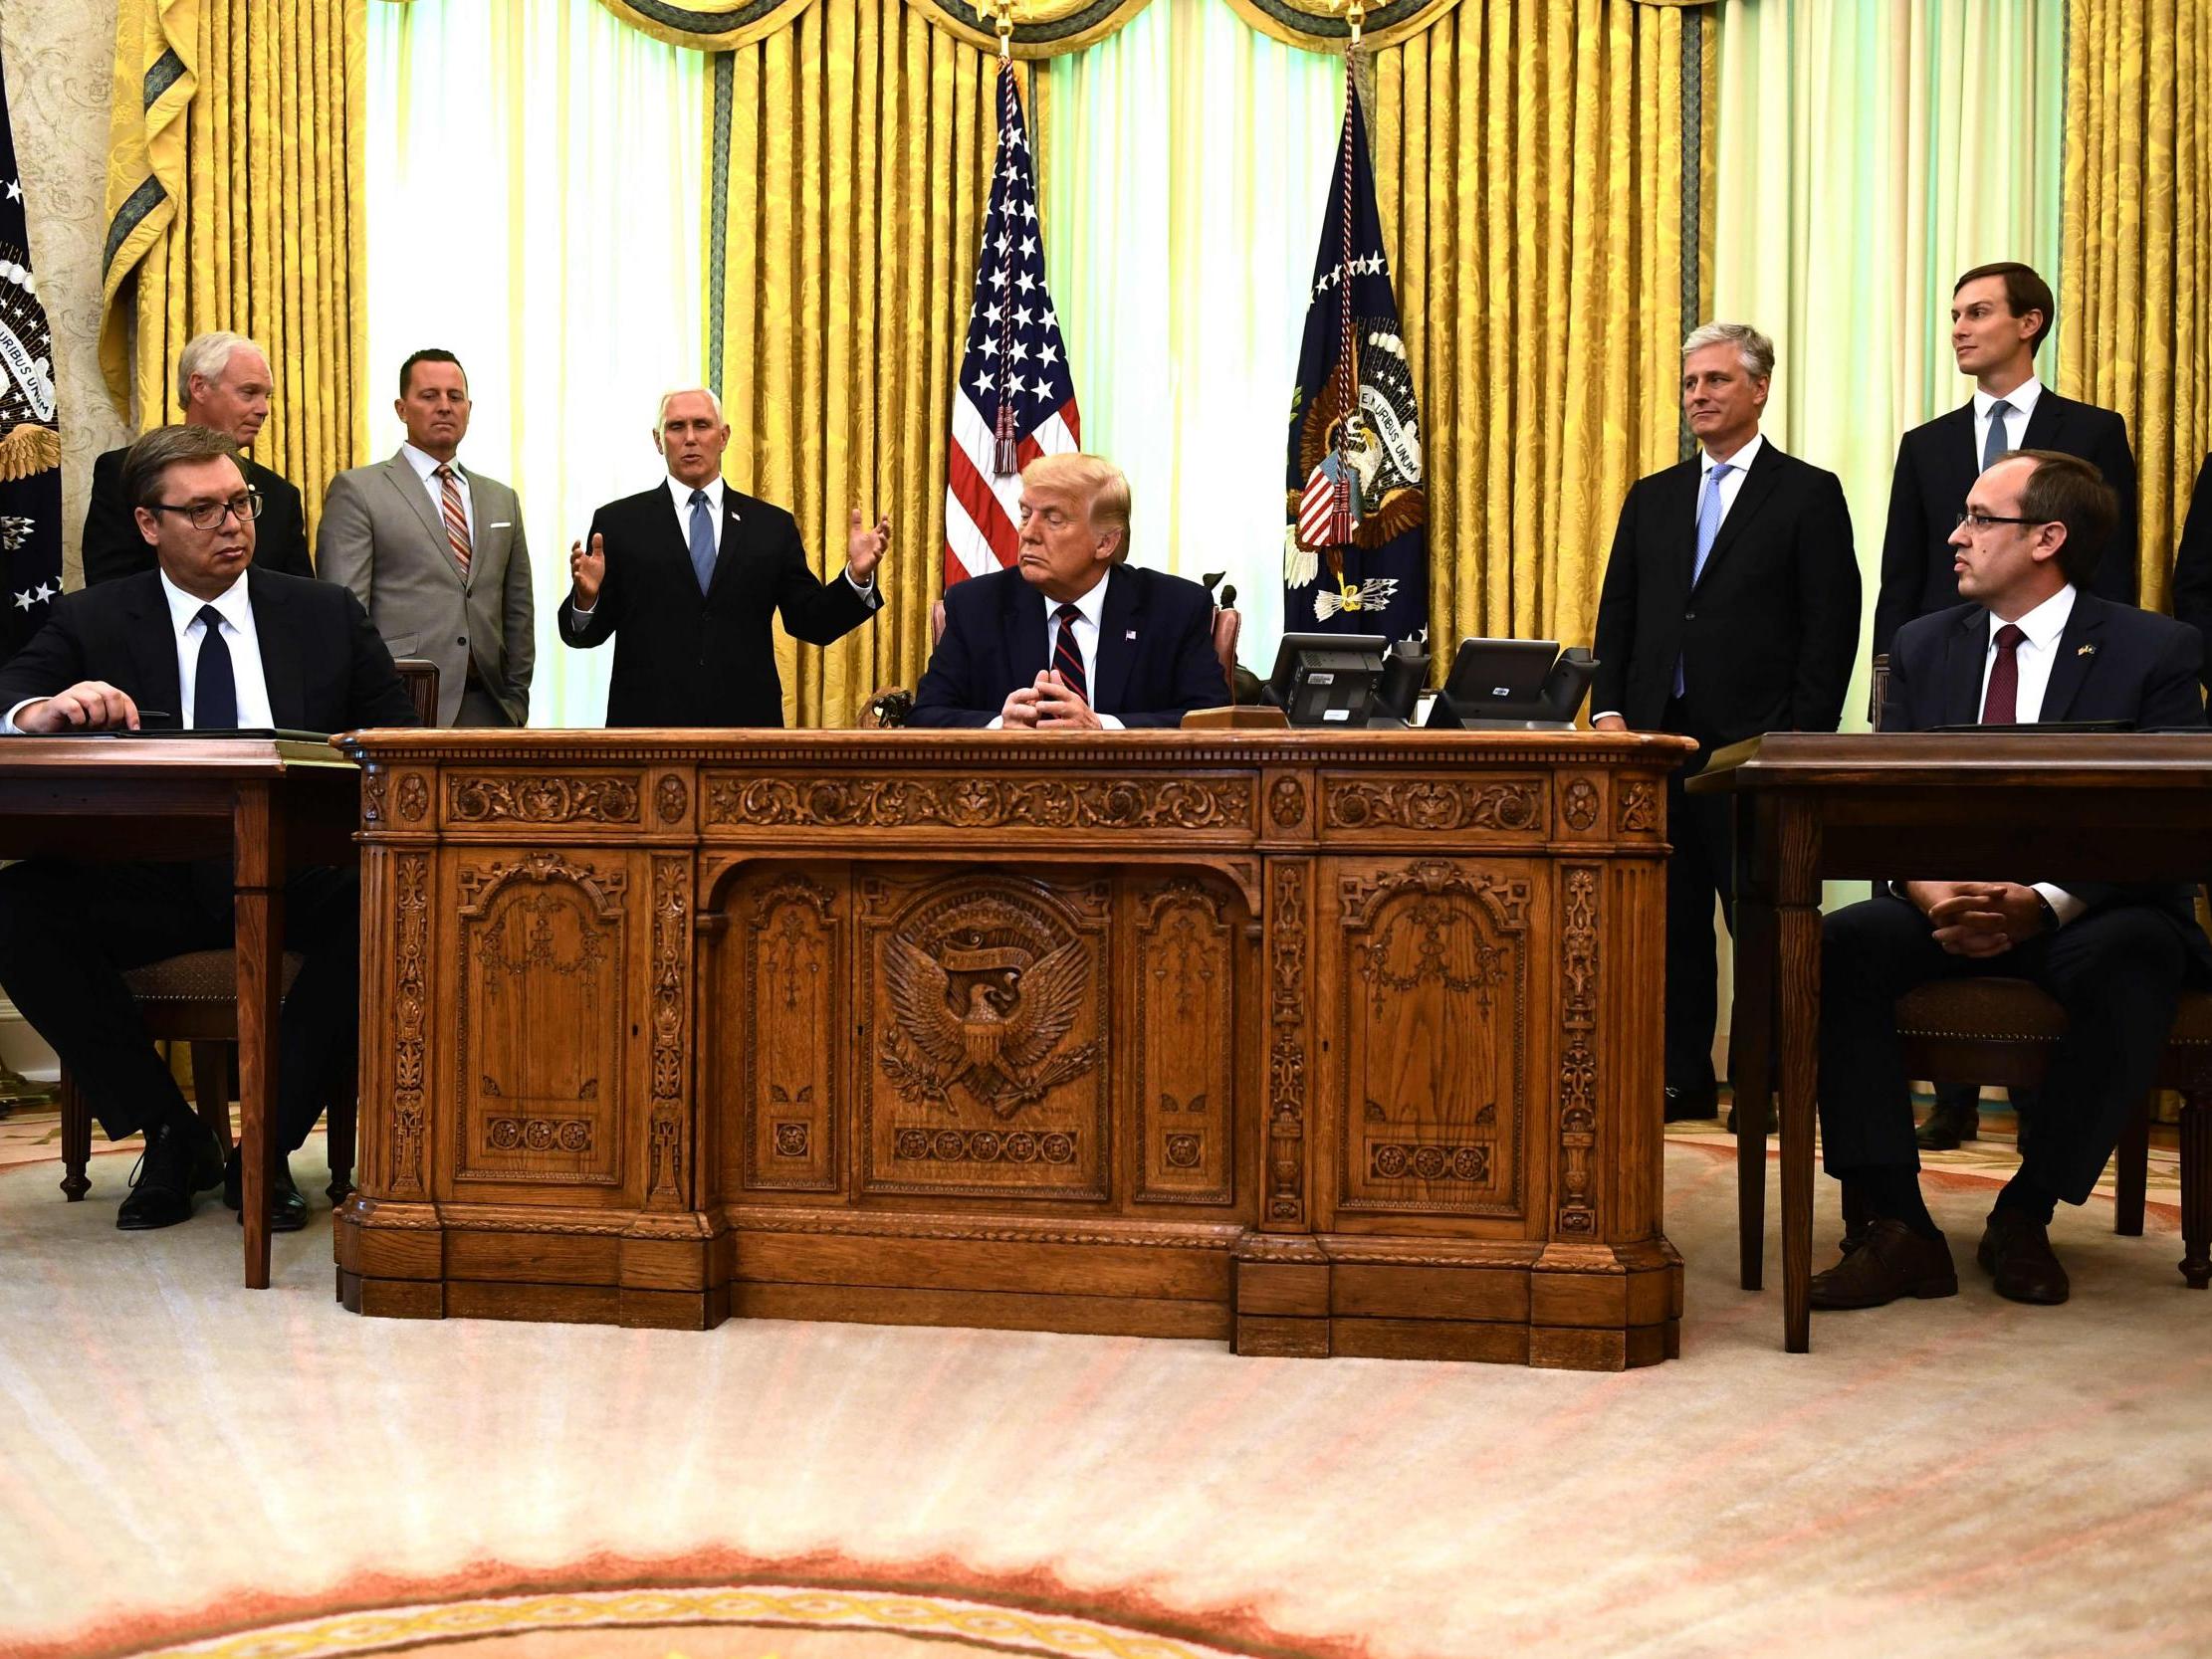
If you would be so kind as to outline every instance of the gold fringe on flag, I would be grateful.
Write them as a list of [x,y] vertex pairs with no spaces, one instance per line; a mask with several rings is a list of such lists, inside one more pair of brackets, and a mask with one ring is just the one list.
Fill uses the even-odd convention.
[[59,467],[61,462],[61,446],[58,430],[42,425],[24,423],[17,426],[0,441],[0,483],[13,483]]

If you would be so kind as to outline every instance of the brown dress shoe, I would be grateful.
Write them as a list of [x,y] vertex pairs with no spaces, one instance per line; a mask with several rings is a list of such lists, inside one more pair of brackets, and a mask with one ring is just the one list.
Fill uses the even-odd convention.
[[1977,1251],[1977,1262],[1992,1275],[1997,1293],[2013,1301],[2041,1305],[2058,1305],[2070,1297],[2070,1279],[2050,1246],[2046,1226],[2020,1211],[2000,1208],[1992,1211]]
[[1895,1219],[1880,1216],[1870,1222],[1863,1241],[1833,1267],[1812,1277],[1809,1302],[1814,1309],[1843,1310],[1881,1306],[1905,1296],[1926,1299],[1951,1296],[1957,1293],[1957,1277],[1945,1238],[1925,1239]]

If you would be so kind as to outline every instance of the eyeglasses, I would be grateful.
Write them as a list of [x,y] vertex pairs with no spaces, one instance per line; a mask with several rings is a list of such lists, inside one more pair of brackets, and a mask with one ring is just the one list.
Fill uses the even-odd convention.
[[181,514],[192,527],[202,530],[217,529],[227,517],[235,517],[242,524],[263,515],[264,502],[258,492],[250,490],[240,495],[223,502],[200,502],[185,504],[150,504],[150,512]]
[[2033,518],[1984,515],[1962,510],[1957,516],[1956,522],[1973,532],[1998,524],[2035,525],[2054,521]]

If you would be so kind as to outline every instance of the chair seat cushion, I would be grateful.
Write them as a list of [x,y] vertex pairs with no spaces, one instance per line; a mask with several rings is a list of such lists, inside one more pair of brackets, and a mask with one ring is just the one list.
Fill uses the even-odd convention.
[[[194,1002],[235,1003],[237,996],[237,967],[234,949],[219,948],[182,953],[124,971],[125,983],[139,1002]],[[286,951],[283,957],[280,994],[288,993],[305,959],[299,952]]]
[[2056,1001],[2030,981],[2005,977],[1929,981],[1905,993],[1896,1003],[1897,1030],[1906,1038],[1936,1038],[2055,1044],[2067,1028],[2066,1016]]

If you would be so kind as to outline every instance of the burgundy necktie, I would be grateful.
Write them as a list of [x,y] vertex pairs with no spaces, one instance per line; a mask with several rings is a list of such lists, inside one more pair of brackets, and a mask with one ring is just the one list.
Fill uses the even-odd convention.
[[1057,624],[1052,666],[1058,671],[1066,687],[1089,704],[1087,678],[1080,649],[1072,633],[1072,625],[1081,613],[1073,603],[1061,603],[1054,613]]
[[1981,718],[1983,725],[2016,725],[2019,677],[2016,648],[2025,640],[2024,632],[2016,625],[2007,623],[1996,632],[1995,639],[1998,654],[1989,676]]

